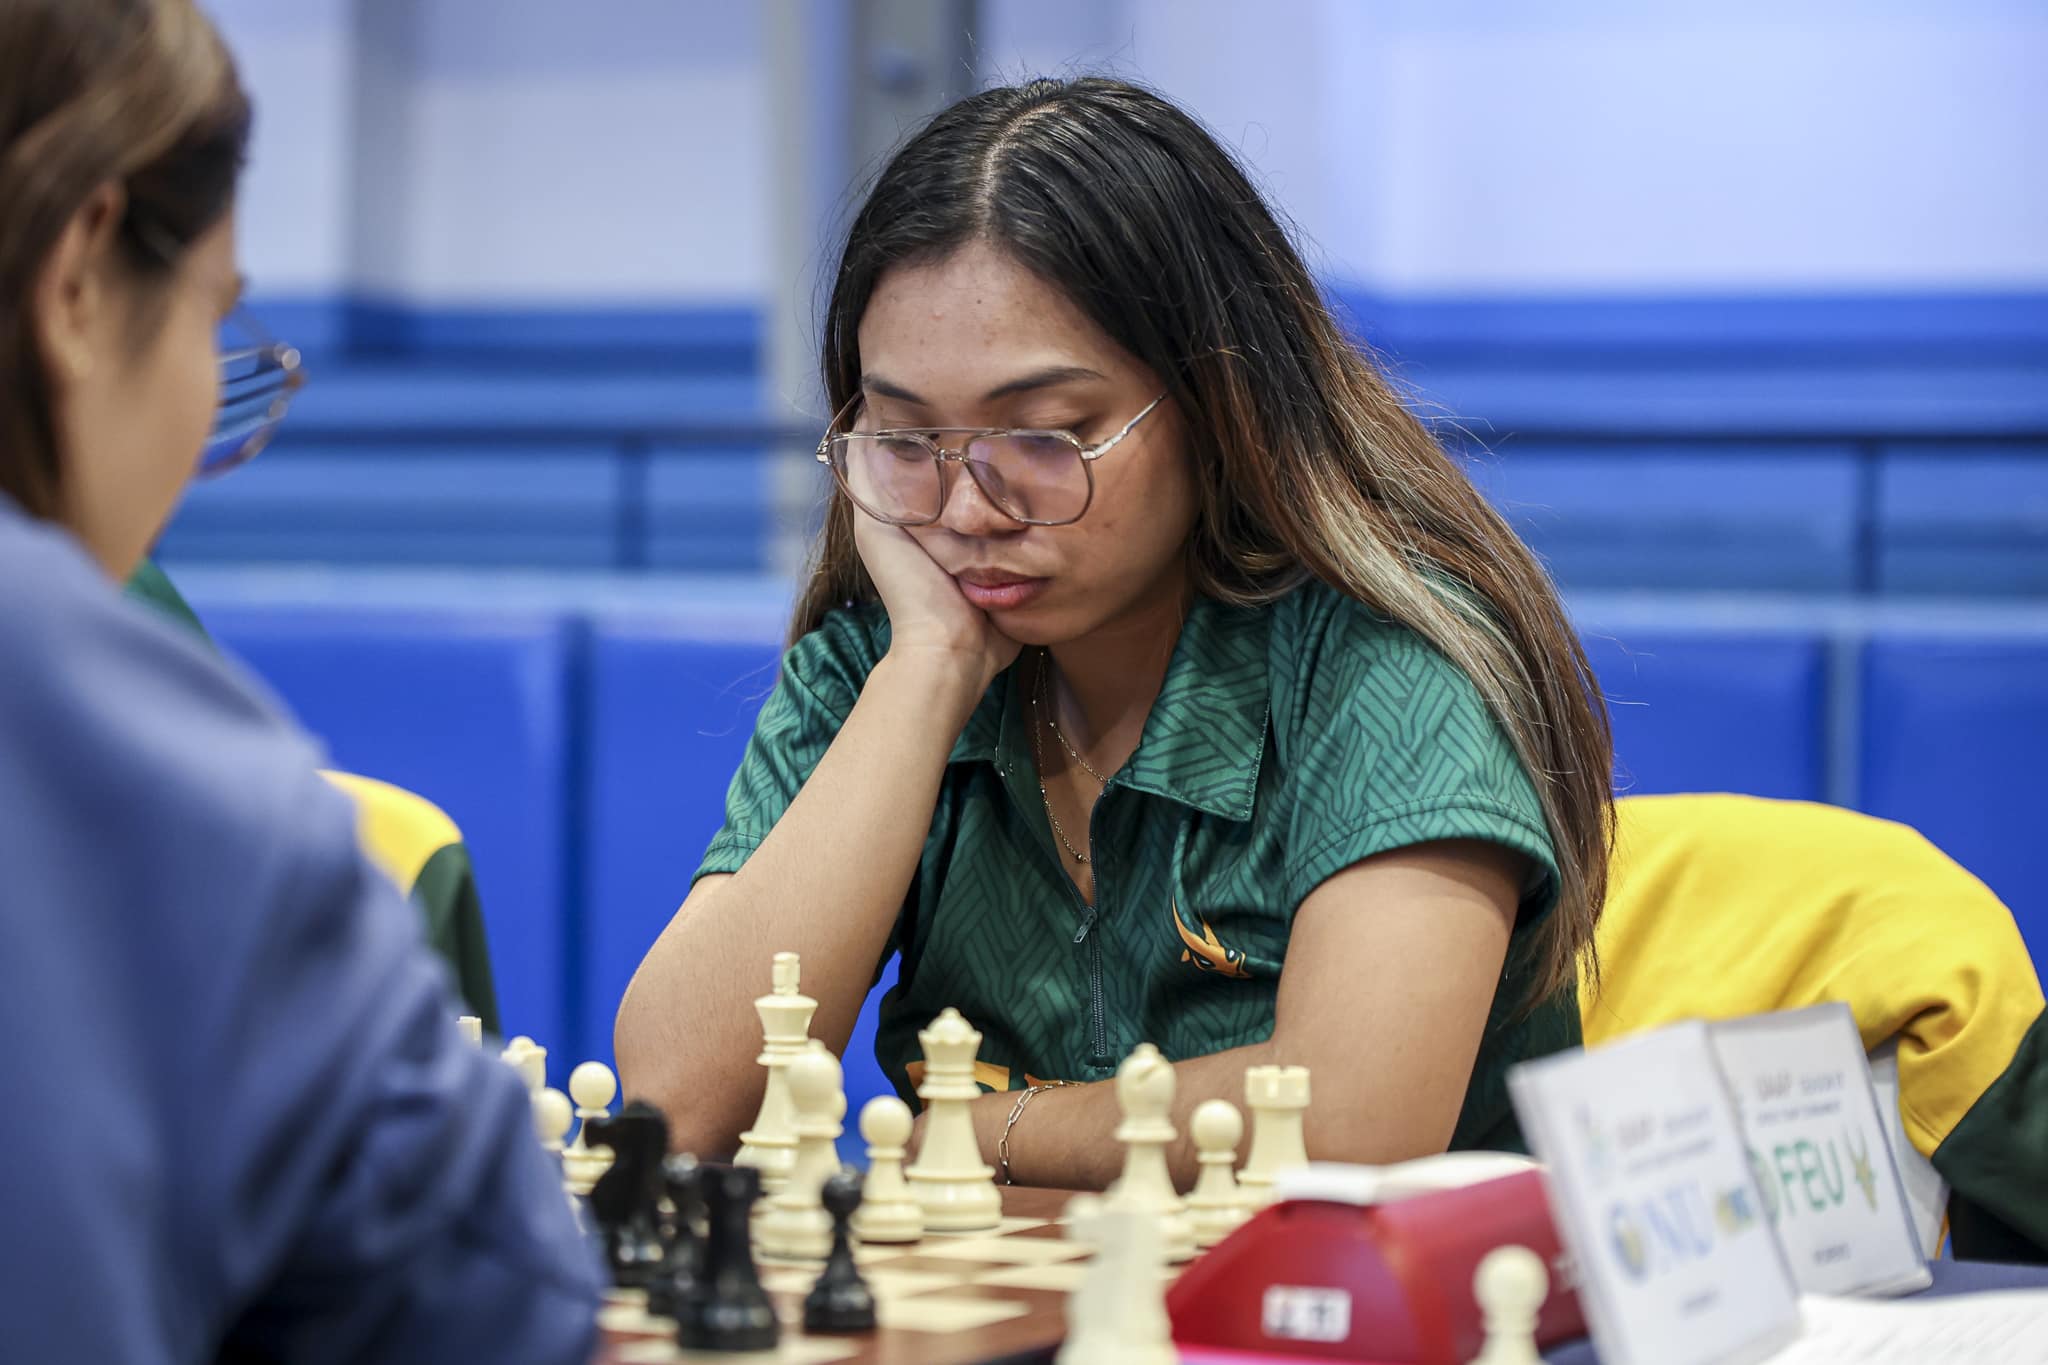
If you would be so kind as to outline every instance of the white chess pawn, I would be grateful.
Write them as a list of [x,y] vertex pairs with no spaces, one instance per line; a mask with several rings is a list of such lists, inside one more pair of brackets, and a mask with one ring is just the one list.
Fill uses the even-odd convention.
[[1253,1114],[1252,1139],[1245,1165],[1238,1175],[1238,1184],[1259,1207],[1273,1201],[1275,1177],[1283,1171],[1301,1168],[1309,1164],[1303,1131],[1305,1112],[1310,1102],[1310,1076],[1306,1067],[1260,1066],[1245,1070],[1246,1101]]
[[1549,1290],[1549,1275],[1541,1257],[1526,1247],[1511,1245],[1495,1248],[1480,1263],[1474,1275],[1474,1293],[1482,1312],[1486,1334],[1484,1348],[1471,1365],[1542,1365],[1536,1339],[1539,1314]]
[[908,1105],[893,1095],[879,1095],[867,1102],[859,1117],[859,1130],[865,1143],[869,1166],[861,1204],[851,1220],[852,1231],[861,1242],[890,1244],[915,1243],[923,1236],[923,1214],[904,1177],[905,1148],[913,1127],[913,1117]]
[[573,1121],[572,1106],[567,1096],[552,1087],[542,1087],[531,1095],[535,1131],[543,1150],[558,1157],[564,1151],[564,1144]]
[[479,1016],[463,1015],[457,1018],[458,1030],[467,1042],[474,1046],[482,1047],[482,1022]]
[[980,1231],[1000,1226],[1001,1197],[994,1183],[994,1170],[982,1160],[969,1105],[981,1093],[973,1077],[974,1060],[982,1037],[955,1008],[947,1007],[919,1036],[927,1069],[917,1093],[927,1106],[926,1130],[918,1157],[905,1174],[923,1211],[927,1231]]
[[609,1106],[617,1092],[617,1081],[611,1070],[601,1062],[587,1061],[575,1068],[569,1079],[569,1094],[575,1105],[575,1115],[579,1122],[576,1136],[563,1153],[565,1183],[573,1194],[586,1195],[611,1163],[612,1155],[608,1149],[591,1147],[586,1143],[585,1132],[591,1119],[608,1117]]
[[1130,1209],[1150,1216],[1159,1222],[1158,1238],[1167,1263],[1179,1264],[1192,1258],[1197,1247],[1172,1179],[1165,1152],[1177,1135],[1169,1117],[1176,1087],[1172,1066],[1152,1043],[1142,1043],[1117,1068],[1116,1092],[1124,1117],[1114,1135],[1125,1147],[1125,1163],[1120,1177],[1108,1194],[1111,1209]]
[[821,1040],[812,1039],[786,1069],[796,1142],[795,1161],[781,1190],[772,1198],[754,1233],[757,1247],[765,1254],[786,1259],[823,1260],[831,1252],[834,1222],[822,1203],[823,1184],[840,1169],[835,1147],[845,1107],[840,1063]]
[[786,1080],[787,1067],[804,1051],[817,1001],[799,993],[800,957],[794,952],[779,952],[771,960],[771,992],[753,1002],[764,1032],[764,1048],[756,1059],[767,1071],[762,1105],[752,1126],[741,1135],[741,1147],[734,1164],[752,1166],[760,1170],[763,1190],[771,1195],[780,1190],[790,1174],[796,1158],[797,1140],[792,1128],[793,1113]]
[[1227,1100],[1211,1099],[1196,1107],[1189,1126],[1199,1154],[1200,1175],[1186,1202],[1197,1248],[1205,1250],[1218,1244],[1249,1216],[1253,1205],[1236,1183],[1234,1171],[1237,1150],[1245,1128],[1239,1110]]

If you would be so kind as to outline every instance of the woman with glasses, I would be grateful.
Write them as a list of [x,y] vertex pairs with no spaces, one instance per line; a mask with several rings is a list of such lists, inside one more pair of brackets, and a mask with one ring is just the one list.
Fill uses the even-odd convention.
[[16,1113],[0,1130],[0,1197],[13,1232],[0,1252],[0,1311],[11,1361],[584,1361],[593,1345],[596,1274],[532,1130],[531,1106],[516,1075],[460,1038],[442,973],[419,940],[417,916],[358,855],[349,803],[316,774],[316,749],[246,680],[178,628],[119,595],[198,466],[221,469],[259,450],[297,379],[296,356],[259,338],[221,358],[216,336],[239,295],[232,219],[250,112],[224,47],[189,0],[14,0],[0,7],[0,870],[0,1089]]
[[[917,1031],[949,1004],[981,1031],[975,1123],[986,1162],[1015,1181],[1098,1188],[1119,1172],[1114,1068],[1141,1041],[1177,1062],[1179,1130],[1204,1098],[1242,1099],[1248,1064],[1306,1064],[1314,1076],[1307,1145],[1317,1159],[1387,1161],[1455,1147],[1520,1147],[1503,1079],[1511,1063],[1576,1042],[1575,980],[1602,903],[1610,812],[1608,726],[1581,649],[1545,573],[1332,319],[1288,235],[1230,156],[1191,119],[1156,94],[1093,78],[989,90],[940,113],[885,168],[850,229],[826,320],[822,372],[836,415],[817,452],[837,483],[787,655],[689,896],[639,967],[618,1015],[617,1053],[628,1089],[664,1101],[683,1145],[729,1151],[762,1095],[752,1011],[773,950],[799,951],[818,1036],[841,1048],[881,964],[900,952],[900,979],[879,1008],[878,1060],[906,1098],[922,1073]],[[1171,1153],[1184,1186],[1196,1171],[1185,1139]]]

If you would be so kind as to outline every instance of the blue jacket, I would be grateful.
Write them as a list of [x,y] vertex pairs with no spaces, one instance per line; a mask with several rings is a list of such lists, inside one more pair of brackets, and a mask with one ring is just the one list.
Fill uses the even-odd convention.
[[421,942],[417,914],[358,855],[349,803],[316,775],[317,750],[252,683],[182,633],[124,601],[70,537],[0,497],[0,1097],[0,1359],[25,1361],[564,1362],[588,1360],[594,1347],[598,1270],[532,1131],[529,1100],[513,1071],[460,1039],[442,970]]

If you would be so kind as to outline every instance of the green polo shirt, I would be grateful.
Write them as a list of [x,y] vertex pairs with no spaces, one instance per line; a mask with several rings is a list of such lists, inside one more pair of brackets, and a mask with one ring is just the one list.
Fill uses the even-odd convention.
[[[922,1059],[915,1032],[951,1004],[983,1032],[978,1073],[985,1084],[1014,1089],[1033,1079],[1107,1079],[1134,1045],[1148,1040],[1179,1060],[1268,1039],[1295,911],[1322,881],[1362,859],[1401,847],[1454,838],[1497,842],[1529,857],[1536,865],[1452,1146],[1522,1150],[1504,1079],[1512,1063],[1578,1043],[1577,1003],[1569,993],[1519,1015],[1531,969],[1521,943],[1555,898],[1555,862],[1536,794],[1513,749],[1462,672],[1417,636],[1323,585],[1310,584],[1263,608],[1235,608],[1204,599],[1193,606],[1136,750],[1099,797],[1092,826],[1097,905],[1090,909],[1062,869],[1035,779],[1028,706],[1017,667],[997,679],[972,714],[949,759],[922,856],[889,945],[902,956],[898,982],[880,1005],[877,1060],[907,1100]],[[736,871],[771,830],[826,751],[888,644],[887,618],[875,605],[836,612],[790,650],[728,795],[726,820],[696,875]],[[1340,1014],[1325,1025],[1342,1036],[1356,1027]]]

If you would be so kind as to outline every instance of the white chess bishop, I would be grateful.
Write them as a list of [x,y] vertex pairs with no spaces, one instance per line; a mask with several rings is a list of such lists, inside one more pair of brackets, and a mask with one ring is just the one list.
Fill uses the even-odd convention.
[[832,1248],[833,1222],[822,1201],[823,1184],[840,1169],[835,1147],[846,1105],[840,1063],[821,1040],[811,1039],[786,1069],[796,1145],[795,1159],[781,1189],[773,1196],[755,1228],[755,1243],[764,1254],[787,1259],[824,1260]]
[[1179,1264],[1192,1258],[1197,1247],[1173,1182],[1165,1151],[1177,1135],[1169,1117],[1177,1085],[1172,1067],[1154,1044],[1142,1042],[1118,1067],[1115,1090],[1124,1117],[1114,1136],[1126,1146],[1123,1173],[1108,1194],[1111,1210],[1128,1210],[1157,1222],[1156,1237],[1167,1264]]
[[771,1195],[781,1190],[795,1164],[798,1141],[793,1128],[793,1111],[787,1084],[787,1068],[804,1052],[817,1001],[799,993],[800,959],[795,952],[778,952],[771,961],[771,992],[753,1002],[764,1031],[764,1049],[756,1060],[768,1071],[762,1104],[753,1125],[741,1136],[741,1148],[734,1163],[759,1169],[764,1190]]
[[923,1211],[926,1231],[978,1231],[1000,1226],[1001,1198],[994,1181],[994,1170],[982,1161],[969,1107],[980,1091],[973,1077],[973,1066],[982,1037],[954,1007],[948,1007],[918,1036],[926,1065],[924,1079],[917,1092],[928,1108],[927,1126],[919,1155],[906,1173],[914,1196]]

